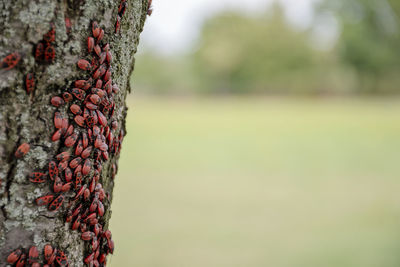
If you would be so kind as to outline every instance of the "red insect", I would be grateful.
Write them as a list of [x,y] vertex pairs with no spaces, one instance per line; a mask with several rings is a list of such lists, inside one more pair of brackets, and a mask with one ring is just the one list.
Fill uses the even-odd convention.
[[77,174],[76,172],[75,179],[75,186],[77,189],[81,188],[82,178],[82,174],[83,173],[79,172]]
[[50,259],[53,253],[53,249],[51,245],[47,244],[44,247],[44,256],[45,260],[49,262]]
[[64,196],[63,195],[59,195],[56,199],[52,201],[48,208],[49,208],[50,211],[54,211],[58,209],[62,204],[64,200]]
[[22,254],[19,259],[15,266],[18,267],[24,267],[25,265],[26,254]]
[[95,42],[94,43],[94,38],[92,37],[88,37],[87,44],[88,48],[88,52],[91,53],[93,50]]
[[88,241],[92,239],[95,235],[93,232],[87,231],[81,234],[82,241],[83,240]]
[[65,170],[68,166],[68,161],[63,161],[58,164],[59,172],[61,172]]
[[92,164],[90,160],[88,159],[86,159],[83,166],[82,170],[82,174],[85,175],[89,174],[90,170],[91,170]]
[[44,47],[43,42],[42,44],[41,42],[36,45],[35,53],[35,57],[36,61],[41,61],[43,59],[44,51]]
[[84,160],[85,159],[88,158],[91,154],[92,150],[92,146],[88,146],[85,150],[82,151],[81,156]]
[[107,42],[107,44],[103,46],[103,51],[104,51],[108,52],[110,47],[110,46]]
[[88,145],[89,141],[88,137],[86,133],[82,133],[82,140],[83,148],[86,148]]
[[45,182],[45,178],[46,174],[41,172],[34,172],[29,175],[29,180],[34,183],[41,183]]
[[55,56],[55,50],[53,46],[50,45],[46,47],[44,54],[45,61],[48,63],[50,63],[54,60]]
[[53,180],[58,176],[59,172],[57,165],[55,161],[50,161],[49,164],[49,175],[51,179],[52,180]]
[[103,64],[106,59],[107,53],[105,52],[101,52],[99,58],[100,56],[99,64]]
[[63,128],[62,125],[63,127],[62,123],[63,125],[63,119],[60,112],[55,112],[54,119],[54,124],[55,128],[59,129]]
[[100,66],[100,68],[99,66],[95,72],[94,71],[93,78],[95,79],[100,78],[98,77],[103,76],[106,71],[107,70],[105,65],[104,64]]
[[101,218],[104,214],[104,207],[103,203],[99,201],[97,209],[99,215]]
[[87,102],[85,105],[88,109],[93,110],[99,109],[98,108],[98,106],[90,102]]
[[68,161],[70,157],[70,153],[67,151],[59,153],[56,157],[57,160],[62,162],[67,161]]
[[102,126],[105,126],[103,127],[107,126],[108,123],[106,118],[104,114],[101,111],[97,110],[96,110],[98,118],[98,120]]
[[30,145],[26,143],[24,143],[20,145],[17,149],[15,153],[15,157],[18,158],[20,158],[24,156],[28,153],[30,149]]
[[70,168],[74,169],[81,163],[82,159],[81,157],[77,157],[71,161],[69,165],[70,167]]
[[111,76],[111,67],[109,67],[106,72],[104,76],[103,80],[106,81],[106,82],[110,80]]
[[64,183],[61,190],[62,192],[66,192],[70,191],[72,183],[73,182],[69,182],[65,184]]
[[98,37],[100,33],[100,29],[97,22],[95,20],[92,24],[92,32],[94,37],[96,38]]
[[89,265],[91,264],[92,265],[94,264],[92,263],[94,259],[94,254],[96,253],[92,253],[84,259],[84,262]]
[[125,13],[127,6],[127,2],[126,0],[122,0],[119,6],[118,11],[118,15],[122,17]]
[[75,149],[75,155],[77,156],[81,155],[81,154],[83,150],[82,140],[79,140]]
[[59,107],[65,104],[65,102],[62,98],[58,96],[55,96],[51,98],[51,104],[56,107]]
[[96,43],[98,43],[103,39],[104,35],[104,30],[100,28],[100,32],[97,38]]
[[13,68],[17,65],[21,58],[21,56],[19,53],[15,52],[8,55],[2,60],[1,64],[1,68],[6,69],[4,70],[9,70]]
[[34,74],[32,73],[28,73],[25,78],[25,84],[27,93],[29,94],[34,90],[35,84]]
[[54,183],[53,187],[53,191],[56,193],[60,192],[62,189],[63,184],[60,178],[58,177],[56,177]]
[[76,143],[76,142],[78,138],[78,135],[75,133],[71,134],[73,135],[68,136],[65,140],[64,144],[66,145],[64,146],[71,147]]
[[51,24],[51,29],[43,36],[43,40],[47,43],[49,44],[54,42],[55,40],[55,32],[56,34],[54,24]]
[[12,264],[16,263],[22,254],[22,251],[19,249],[16,250],[10,253],[8,257],[7,258],[7,262],[11,264]]
[[85,96],[85,91],[81,89],[77,88],[73,88],[71,91],[72,94],[79,100],[83,100]]
[[78,115],[74,117],[74,120],[79,126],[84,127],[85,119],[85,118],[79,115]]
[[118,33],[120,30],[120,22],[121,18],[118,14],[117,17],[117,19],[115,25],[115,33]]
[[71,32],[72,24],[69,18],[67,16],[65,19],[66,32],[69,33]]
[[91,77],[89,80],[79,80],[75,81],[75,87],[82,89],[87,90],[91,87],[92,81]]
[[95,45],[97,46],[94,46],[94,50],[98,57],[99,56],[100,58],[101,50],[101,49],[99,45]]
[[110,51],[107,51],[106,54],[106,59],[108,64],[111,64],[112,62],[112,55]]
[[152,4],[152,0],[149,0],[148,3],[147,15],[151,16],[153,11]]
[[67,92],[64,92],[63,95],[62,95],[65,102],[69,102],[73,100],[73,98],[71,94]]
[[79,106],[75,104],[74,104],[70,106],[70,109],[72,113],[76,115],[80,115],[82,114],[82,110],[81,110],[80,106]]
[[72,180],[72,173],[71,169],[67,167],[65,170],[64,175],[66,181],[69,182]]
[[92,116],[87,116],[85,120],[88,127],[91,128],[92,128],[95,123],[94,117]]
[[29,250],[28,263],[31,264],[35,262],[37,262],[38,258],[39,258],[39,254],[38,250],[36,246],[32,246]]
[[45,195],[47,196],[43,196],[36,199],[36,201],[37,205],[41,206],[49,204],[54,198],[54,196],[52,195]]
[[91,69],[91,65],[87,60],[81,59],[80,59],[77,64],[80,69],[90,71]]
[[52,140],[53,142],[57,141],[61,138],[63,131],[63,129],[59,129],[57,130],[56,130],[52,136]]

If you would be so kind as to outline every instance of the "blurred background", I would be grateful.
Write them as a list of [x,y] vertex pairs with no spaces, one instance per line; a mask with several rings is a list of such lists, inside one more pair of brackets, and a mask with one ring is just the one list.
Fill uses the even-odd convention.
[[116,245],[115,253],[109,260],[110,266],[179,267],[257,266],[290,267],[400,267],[400,97],[400,0],[190,0],[153,0],[154,13],[146,22],[131,82],[134,92],[128,98],[127,136],[124,141],[116,182],[111,227]]

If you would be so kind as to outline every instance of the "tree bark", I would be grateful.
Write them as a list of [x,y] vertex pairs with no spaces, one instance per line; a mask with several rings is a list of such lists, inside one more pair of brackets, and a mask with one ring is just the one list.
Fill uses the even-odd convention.
[[[71,231],[71,222],[66,222],[67,213],[80,203],[72,201],[80,188],[73,188],[65,194],[64,204],[56,211],[51,211],[45,206],[38,206],[35,201],[39,197],[50,194],[58,195],[53,192],[53,182],[47,175],[45,183],[33,183],[28,179],[29,173],[37,171],[48,172],[49,163],[56,155],[67,149],[64,144],[65,137],[53,143],[52,136],[56,129],[53,121],[56,110],[68,118],[78,136],[88,131],[87,127],[80,127],[74,121],[74,115],[68,110],[71,103],[83,103],[75,99],[59,107],[52,106],[50,101],[53,96],[61,96],[65,92],[71,92],[76,80],[88,79],[93,73],[79,69],[77,63],[79,59],[90,60],[87,45],[87,38],[92,35],[92,21],[96,21],[105,32],[102,45],[109,43],[112,56],[112,83],[118,85],[119,91],[113,94],[112,98],[115,103],[115,113],[106,118],[109,128],[112,121],[118,121],[118,127],[112,131],[116,140],[120,132],[125,130],[125,118],[127,111],[125,100],[130,91],[129,78],[133,70],[135,53],[139,42],[139,35],[143,28],[148,6],[147,0],[127,0],[127,8],[121,19],[120,33],[115,34],[115,25],[121,0],[36,0],[0,0],[0,60],[15,51],[21,55],[21,61],[11,70],[0,69],[0,266],[7,266],[6,259],[10,252],[18,248],[27,252],[30,247],[35,245],[41,253],[46,243],[65,252],[70,266],[84,266],[83,259],[91,253],[91,243],[81,239],[81,231]],[[114,183],[113,174],[113,164],[117,163],[119,153],[112,153],[110,144],[108,160],[103,159],[99,182],[108,195],[104,201],[105,215],[98,219],[104,230],[108,229],[108,224],[111,214],[110,207]],[[43,41],[43,37],[51,28],[54,24],[56,37],[52,45],[55,49],[55,59],[50,63],[37,62],[34,55],[36,46]],[[33,92],[28,94],[25,87],[25,77],[26,73],[34,73],[36,85]],[[29,152],[21,158],[16,158],[14,154],[21,143],[27,143],[31,146]],[[89,185],[93,175],[94,166],[91,172],[82,179],[82,185]],[[83,210],[88,209],[93,197],[93,191],[89,201],[82,200]],[[73,26],[67,31],[65,18],[69,18]],[[76,158],[73,147],[68,150]],[[42,252],[39,262],[44,263]],[[68,182],[60,175],[63,183]]]

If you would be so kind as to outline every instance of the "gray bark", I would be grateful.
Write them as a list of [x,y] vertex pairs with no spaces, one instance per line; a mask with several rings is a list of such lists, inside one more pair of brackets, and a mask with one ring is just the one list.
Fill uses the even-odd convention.
[[[67,254],[70,266],[83,266],[82,260],[88,245],[80,239],[80,232],[70,230],[70,224],[65,223],[65,213],[68,208],[68,198],[58,212],[51,212],[45,207],[38,207],[35,203],[35,198],[51,193],[48,183],[38,185],[30,182],[27,177],[30,172],[47,169],[49,161],[60,152],[61,142],[51,142],[51,137],[55,130],[53,122],[55,108],[50,103],[51,96],[62,94],[67,88],[72,88],[75,80],[88,78],[89,74],[77,68],[76,64],[79,58],[87,58],[87,38],[91,33],[91,21],[96,20],[105,31],[104,40],[110,44],[113,57],[112,71],[112,80],[121,88],[115,99],[115,116],[121,128],[125,129],[125,118],[127,110],[125,100],[130,91],[129,80],[134,64],[134,57],[146,17],[147,0],[128,0],[128,8],[121,21],[120,34],[113,34],[120,0],[39,0],[35,1],[25,0],[0,0],[0,59],[4,58],[8,53],[19,52],[23,57],[16,67],[10,70],[0,70],[0,266],[6,266],[6,258],[11,251],[17,248],[28,248],[35,244],[40,251],[45,244],[49,243],[64,250]],[[56,58],[52,64],[38,64],[35,60],[33,53],[35,46],[50,27],[50,23],[54,23],[56,30]],[[117,162],[118,156],[110,155],[110,159],[104,162],[101,180],[104,189],[112,196],[114,181],[111,177],[113,163]],[[34,72],[36,83],[35,91],[30,95],[25,92],[24,77],[27,72]],[[14,157],[15,150],[23,142],[29,143],[31,148],[27,155],[20,159]],[[110,203],[105,203],[105,230],[111,215]],[[67,34],[64,17],[69,17],[72,23],[71,32]],[[67,115],[68,105],[58,108]],[[72,191],[68,196],[74,196]]]

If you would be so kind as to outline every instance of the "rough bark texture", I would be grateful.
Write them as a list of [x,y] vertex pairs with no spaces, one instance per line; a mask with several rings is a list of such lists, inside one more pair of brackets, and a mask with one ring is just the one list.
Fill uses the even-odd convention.
[[[0,70],[0,266],[6,266],[5,260],[10,251],[18,247],[27,248],[35,244],[40,250],[45,244],[51,243],[67,252],[70,266],[83,266],[82,258],[86,248],[78,231],[71,231],[69,223],[65,223],[65,212],[68,205],[63,205],[58,212],[51,212],[45,207],[38,207],[34,202],[36,198],[49,193],[49,184],[32,184],[27,178],[29,172],[46,169],[49,161],[59,152],[61,144],[50,140],[54,131],[53,118],[56,108],[50,104],[51,96],[59,95],[72,86],[73,81],[84,78],[88,78],[88,74],[76,67],[77,60],[87,54],[86,41],[91,32],[91,21],[96,20],[105,31],[104,39],[111,45],[113,60],[113,70],[112,79],[121,89],[114,99],[116,104],[115,116],[123,130],[127,110],[125,100],[129,90],[129,78],[133,69],[134,57],[146,16],[147,0],[128,0],[128,8],[121,21],[121,34],[113,34],[120,0],[12,0],[0,0],[0,58],[4,58],[8,53],[19,52],[23,57],[16,67],[10,70]],[[33,53],[35,45],[50,28],[50,23],[54,23],[56,30],[56,39],[55,43],[56,57],[53,63],[45,65],[36,63]],[[103,165],[101,180],[104,189],[112,195],[114,181],[111,177],[111,165],[118,160],[117,156],[112,156]],[[25,92],[24,77],[27,72],[34,72],[36,81],[35,91],[30,96]],[[15,159],[14,152],[22,142],[30,143],[31,148],[27,155],[21,159]],[[71,18],[72,26],[71,32],[67,33],[65,25],[65,17]],[[106,205],[105,222],[111,217],[110,202]]]

